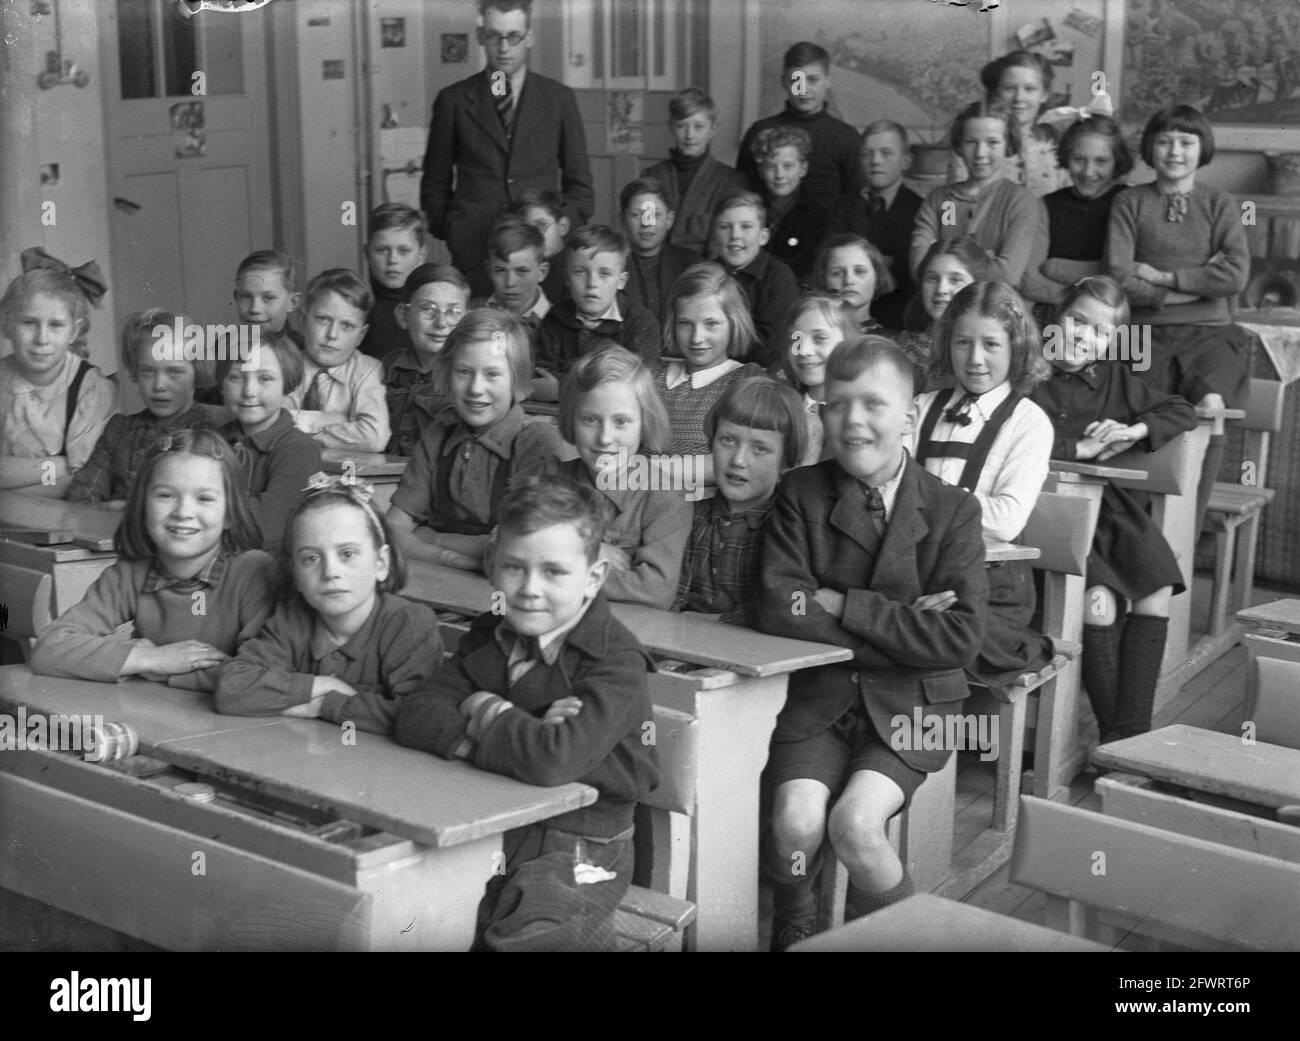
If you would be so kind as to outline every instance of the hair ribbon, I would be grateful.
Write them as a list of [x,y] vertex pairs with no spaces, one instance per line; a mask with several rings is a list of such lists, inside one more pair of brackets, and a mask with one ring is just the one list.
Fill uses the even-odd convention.
[[20,258],[23,273],[34,270],[47,269],[70,277],[90,302],[98,307],[99,302],[106,292],[108,287],[97,263],[93,260],[74,268],[51,255],[39,247],[32,247],[22,251]]

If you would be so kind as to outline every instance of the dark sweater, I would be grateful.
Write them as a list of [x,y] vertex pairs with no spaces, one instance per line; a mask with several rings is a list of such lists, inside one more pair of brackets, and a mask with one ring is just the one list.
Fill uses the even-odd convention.
[[622,321],[603,319],[590,329],[578,317],[573,299],[565,299],[554,305],[538,327],[535,366],[557,375],[567,373],[577,359],[590,351],[592,341],[601,338],[613,340],[639,356],[648,366],[658,359],[661,349],[661,334],[658,318],[622,291],[617,294],[617,303],[622,316]]
[[[467,734],[468,720],[459,714],[460,703],[478,690],[495,693],[513,704],[489,723],[472,751],[474,765],[527,783],[552,786],[581,781],[596,788],[601,795],[593,805],[551,818],[547,826],[586,835],[611,837],[631,827],[634,808],[658,783],[653,747],[642,742],[644,724],[653,718],[646,677],[654,664],[633,635],[613,617],[603,594],[597,595],[576,627],[566,634],[554,666],[540,660],[512,687],[507,680],[507,655],[495,637],[503,618],[489,611],[477,617],[461,640],[453,659],[435,673],[427,687],[402,699],[394,730],[396,742],[450,759]],[[543,725],[542,719],[551,702],[574,695],[582,701],[581,711],[561,725]]]
[[917,285],[911,274],[908,261],[913,226],[922,201],[921,197],[904,185],[900,185],[891,205],[879,213],[873,214],[860,191],[838,197],[832,206],[826,232],[826,238],[845,233],[857,234],[871,241],[884,256],[895,284],[895,291],[877,297],[872,303],[871,314],[887,329],[904,328],[904,314],[909,302],[917,292]]
[[756,362],[765,369],[769,367],[780,357],[781,345],[775,342],[784,325],[789,308],[799,295],[799,286],[794,274],[787,265],[771,256],[765,249],[761,249],[753,261],[740,270],[727,268],[729,272],[740,284],[748,299],[758,338],[757,342],[745,360]]
[[1082,261],[1102,261],[1105,255],[1106,239],[1111,208],[1115,198],[1125,187],[1117,183],[1109,191],[1094,199],[1084,199],[1070,186],[1046,195],[1043,200],[1048,213],[1049,227],[1048,257]]
[[757,121],[747,130],[740,146],[736,168],[748,181],[753,190],[761,191],[763,186],[751,149],[753,142],[762,131],[771,127],[791,125],[800,127],[808,132],[812,140],[812,151],[809,162],[809,173],[803,185],[809,199],[827,209],[838,195],[857,192],[865,185],[858,159],[860,140],[858,132],[850,125],[830,115],[825,109],[811,116],[802,114],[788,106],[781,112]]
[[629,255],[628,262],[629,279],[625,291],[628,297],[654,314],[662,326],[672,286],[686,268],[699,261],[699,255],[688,249],[665,242],[656,257],[642,258],[633,253]]
[[380,360],[392,350],[408,345],[410,341],[410,333],[398,325],[395,315],[396,306],[407,301],[404,289],[388,289],[371,278],[370,287],[374,297],[374,303],[367,318],[368,330],[358,349],[365,354]]
[[794,274],[799,285],[803,286],[809,283],[819,247],[825,235],[827,218],[825,206],[809,198],[803,184],[786,200],[774,201],[764,190],[763,197],[767,208],[770,237],[766,248],[770,255],[788,266]]

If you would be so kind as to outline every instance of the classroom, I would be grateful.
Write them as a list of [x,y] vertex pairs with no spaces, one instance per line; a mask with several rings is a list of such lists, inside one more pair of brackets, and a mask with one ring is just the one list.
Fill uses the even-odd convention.
[[0,951],[1219,952],[1300,950],[1300,55],[1300,0],[233,0],[14,0],[0,14]]

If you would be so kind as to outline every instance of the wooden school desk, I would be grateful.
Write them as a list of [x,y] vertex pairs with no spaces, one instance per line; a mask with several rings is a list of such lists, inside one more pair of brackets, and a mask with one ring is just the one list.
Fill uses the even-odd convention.
[[[767,758],[770,736],[785,697],[789,672],[852,658],[848,649],[775,637],[712,621],[699,615],[674,613],[630,604],[610,604],[613,613],[658,658],[668,658],[650,678],[651,699],[656,706],[677,711],[694,730],[697,771],[687,816],[672,814],[669,835],[657,836],[653,886],[696,903],[698,916],[687,941],[698,950],[755,950],[758,921],[759,779]],[[484,576],[416,561],[410,563],[410,579],[403,594],[442,610],[469,617],[491,608],[492,589]]]
[[24,569],[50,574],[53,578],[53,613],[57,615],[80,601],[101,572],[115,561],[116,555],[112,550],[112,538],[122,515],[119,511],[8,492],[0,492],[0,529],[30,529],[68,533],[72,541],[52,546],[39,546],[0,537],[0,588],[5,587],[5,572],[9,569]]
[[381,514],[386,511],[409,460],[404,456],[379,453],[361,452],[343,449],[324,449],[322,453],[323,468],[326,473],[347,475],[370,482],[375,489],[374,506]]
[[[107,684],[33,676],[25,666],[0,667],[0,709],[94,715],[131,724],[139,737],[141,754],[120,763],[92,764],[69,752],[9,751],[0,754],[0,885],[163,947],[174,949],[307,949],[464,950],[472,941],[476,909],[487,879],[501,866],[502,832],[592,803],[598,793],[583,784],[539,788],[396,745],[385,737],[357,732],[354,745],[344,744],[340,727],[317,720],[220,716],[211,710],[211,695],[142,682]],[[197,803],[176,786],[198,781],[217,789],[216,800]]]

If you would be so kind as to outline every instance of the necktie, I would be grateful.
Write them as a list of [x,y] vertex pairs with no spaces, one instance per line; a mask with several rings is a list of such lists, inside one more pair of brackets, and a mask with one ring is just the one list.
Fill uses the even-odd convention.
[[[536,637],[519,635],[517,639],[516,647],[508,667],[508,682],[512,687],[523,678],[540,659],[540,643]],[[522,657],[515,657],[522,652]]]
[[970,415],[971,407],[980,396],[966,391],[954,406],[945,410],[943,414],[945,419],[959,426],[968,426],[972,421]]
[[302,411],[322,411],[322,405],[324,381],[329,379],[326,370],[319,370],[314,376],[304,397],[302,407]]
[[495,105],[498,116],[508,135],[511,129],[513,113],[512,81],[507,75],[504,79],[504,91],[496,96]]
[[886,524],[886,514],[884,500],[879,488],[872,487],[862,483],[868,511],[877,536],[883,535]]
[[869,212],[873,215],[878,215],[884,211],[885,207],[885,200],[878,194],[873,192],[869,194],[867,201]]

